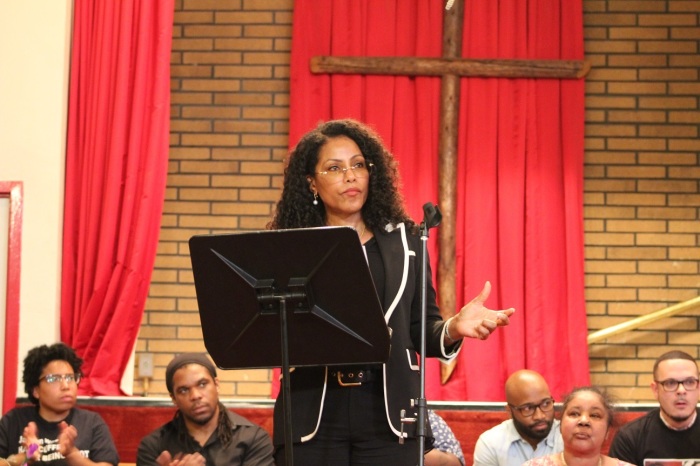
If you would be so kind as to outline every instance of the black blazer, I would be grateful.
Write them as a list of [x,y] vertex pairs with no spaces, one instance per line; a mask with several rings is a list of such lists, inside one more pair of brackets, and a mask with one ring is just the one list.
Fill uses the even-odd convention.
[[[419,236],[407,232],[403,223],[374,233],[385,268],[385,318],[391,330],[391,347],[388,361],[382,365],[385,397],[385,409],[388,423],[395,435],[400,436],[400,410],[405,409],[407,414],[414,412],[416,408],[411,408],[411,400],[420,396],[420,383],[419,362],[421,305],[420,301],[421,241]],[[328,375],[328,367],[304,367],[294,369],[290,375],[290,383],[292,402],[292,429],[294,442],[304,442],[312,439],[317,431],[321,418]],[[455,357],[461,347],[460,343],[447,348],[443,345],[445,326],[436,303],[436,296],[428,265],[426,339],[426,357],[441,357],[445,362]],[[284,445],[284,414],[280,395],[275,403],[273,440],[275,445]],[[416,424],[408,424],[404,429],[404,437],[414,435]]]

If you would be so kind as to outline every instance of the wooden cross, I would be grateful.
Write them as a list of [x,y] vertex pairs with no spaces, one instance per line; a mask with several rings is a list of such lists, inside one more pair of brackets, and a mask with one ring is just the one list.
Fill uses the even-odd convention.
[[[587,61],[564,60],[466,59],[460,58],[464,11],[463,2],[458,0],[445,13],[443,23],[442,58],[401,57],[344,57],[322,56],[313,57],[310,64],[311,72],[318,74],[357,74],[427,76],[441,76],[441,105],[439,145],[439,204],[443,217],[439,231],[438,290],[443,318],[448,319],[456,309],[455,276],[455,258],[457,161],[458,125],[461,77],[540,78],[576,79],[584,77],[591,68]],[[455,367],[456,359],[450,364],[442,364],[441,379],[443,384],[447,382]]]

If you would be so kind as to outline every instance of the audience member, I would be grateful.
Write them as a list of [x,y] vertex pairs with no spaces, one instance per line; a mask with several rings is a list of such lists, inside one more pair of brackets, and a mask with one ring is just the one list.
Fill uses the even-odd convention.
[[433,449],[426,453],[424,461],[424,466],[465,466],[464,456],[459,442],[445,420],[432,410],[428,410],[429,423],[434,438]]
[[108,427],[98,414],[76,408],[77,391],[81,376],[80,370],[83,362],[71,348],[60,342],[50,346],[44,345],[31,349],[24,360],[23,380],[26,393],[33,406],[15,407],[0,419],[0,457],[5,458],[11,466],[19,466],[27,462],[27,452],[30,461],[35,460],[46,464],[63,466],[118,465],[119,458]]
[[137,466],[168,465],[188,466],[192,465],[227,466],[239,465],[250,466],[269,466],[274,464],[272,457],[273,451],[271,440],[266,431],[243,417],[228,410],[218,399],[219,385],[215,366],[206,355],[199,353],[185,353],[175,357],[166,368],[166,385],[172,401],[178,408],[173,419],[143,438],[138,447]]
[[524,463],[523,466],[633,466],[628,463],[602,454],[601,450],[614,419],[614,412],[612,403],[606,392],[596,387],[582,387],[574,390],[564,401],[562,417],[560,424],[561,433],[564,445],[563,451],[530,460]]
[[697,421],[698,413],[698,366],[693,357],[683,351],[671,351],[663,354],[656,361],[653,368],[653,378],[651,389],[659,404],[659,408],[654,409],[644,416],[630,422],[619,429],[611,445],[610,454],[631,463],[642,466],[646,459],[700,459],[700,425]]
[[513,373],[507,380],[505,386],[505,393],[510,419],[484,432],[477,441],[474,453],[474,466],[519,466],[527,460],[563,450],[563,445],[558,421],[554,419],[554,402],[547,383],[539,373],[531,370],[520,370]]

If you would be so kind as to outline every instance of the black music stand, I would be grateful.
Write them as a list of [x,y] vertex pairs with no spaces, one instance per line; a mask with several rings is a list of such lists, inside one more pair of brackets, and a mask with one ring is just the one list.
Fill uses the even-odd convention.
[[285,417],[285,441],[288,465],[292,459],[291,402],[289,379],[290,367],[385,363],[389,355],[389,333],[357,232],[350,227],[324,227],[318,228],[253,232],[249,233],[193,236],[189,242],[196,292],[205,346],[216,364],[223,369],[283,367],[282,399]]

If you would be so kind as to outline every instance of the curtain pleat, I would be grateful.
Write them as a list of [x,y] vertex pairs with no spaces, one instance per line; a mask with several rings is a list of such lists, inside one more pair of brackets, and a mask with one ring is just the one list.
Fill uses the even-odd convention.
[[61,340],[73,347],[84,360],[84,378],[79,393],[89,395],[117,395],[121,393],[119,386],[138,334],[156,253],[166,182],[169,139],[170,69],[174,0],[140,0],[108,1],[76,0],[74,7],[74,29],[72,45],[67,148],[61,304]]

